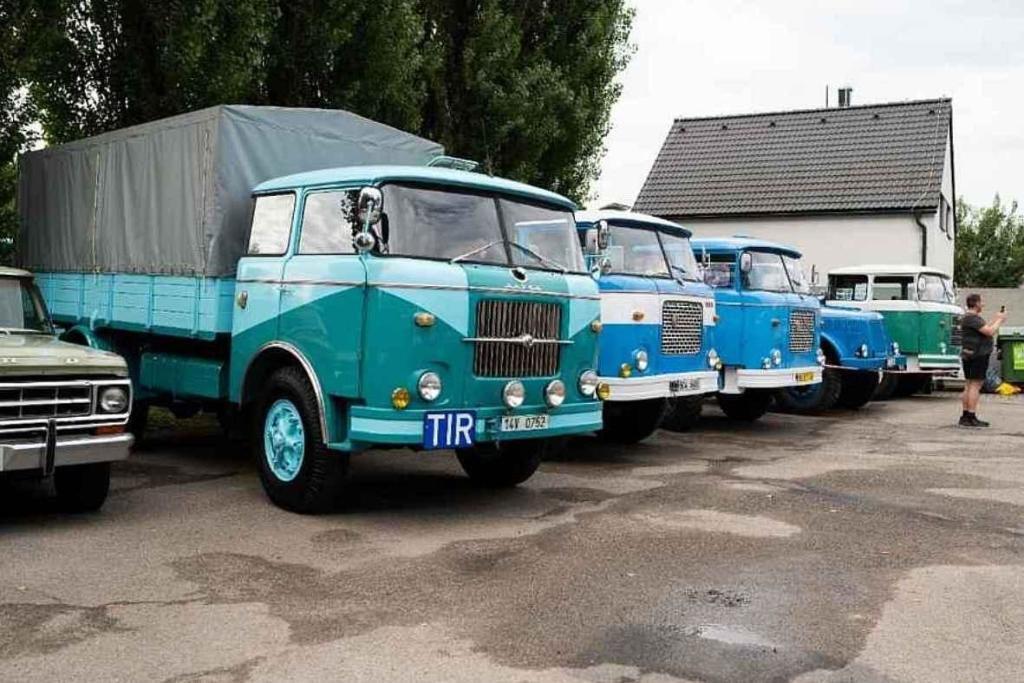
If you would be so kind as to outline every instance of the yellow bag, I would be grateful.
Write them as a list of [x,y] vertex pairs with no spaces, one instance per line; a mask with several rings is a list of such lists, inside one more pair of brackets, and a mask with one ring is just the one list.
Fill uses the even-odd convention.
[[995,393],[1004,396],[1009,396],[1017,394],[1022,392],[1022,389],[1013,385],[1003,382],[995,389]]

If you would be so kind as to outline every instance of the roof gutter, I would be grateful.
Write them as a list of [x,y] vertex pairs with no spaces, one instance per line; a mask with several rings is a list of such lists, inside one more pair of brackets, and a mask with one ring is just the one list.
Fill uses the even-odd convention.
[[921,220],[921,216],[923,212],[921,209],[915,209],[913,213],[914,220],[921,230],[921,266],[928,266],[927,258],[928,250],[928,227]]

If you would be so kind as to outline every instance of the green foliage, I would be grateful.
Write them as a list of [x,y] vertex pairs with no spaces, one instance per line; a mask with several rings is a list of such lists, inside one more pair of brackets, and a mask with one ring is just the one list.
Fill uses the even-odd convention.
[[22,66],[24,62],[26,44],[22,27],[25,4],[19,0],[3,0],[0,4],[0,263],[8,263],[12,256],[17,225],[15,202],[17,172],[16,155],[31,144],[34,135],[29,126],[33,118],[32,109],[28,100]]
[[970,207],[961,197],[957,203],[957,232],[955,258],[956,283],[962,287],[1019,287],[1024,280],[1024,218],[1018,212],[1018,206],[1015,201],[1006,207],[997,194],[990,206],[981,208]]

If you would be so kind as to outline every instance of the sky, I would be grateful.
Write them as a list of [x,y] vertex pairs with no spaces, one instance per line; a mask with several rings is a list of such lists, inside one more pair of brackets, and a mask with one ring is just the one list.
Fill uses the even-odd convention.
[[637,11],[631,40],[637,50],[622,77],[623,94],[613,109],[607,148],[591,209],[611,202],[633,204],[674,118],[823,107],[828,84],[833,107],[839,85],[853,87],[853,105],[949,96],[953,98],[953,128],[957,193],[973,204],[990,204],[995,194],[1024,203],[1024,3],[1019,0],[977,0],[969,3],[944,0],[822,0],[818,2],[799,0],[632,0]]

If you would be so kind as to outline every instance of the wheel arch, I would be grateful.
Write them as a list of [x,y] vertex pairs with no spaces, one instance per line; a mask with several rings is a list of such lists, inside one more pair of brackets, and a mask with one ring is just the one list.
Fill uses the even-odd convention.
[[113,345],[109,340],[98,334],[96,330],[84,325],[76,325],[65,331],[60,336],[60,340],[70,343],[77,344],[104,351],[114,351]]
[[830,336],[822,332],[820,340],[820,347],[825,354],[828,363],[834,365],[840,365],[840,359],[844,356],[841,350],[841,346]]
[[318,376],[312,364],[298,348],[285,342],[275,341],[260,347],[250,360],[243,375],[239,403],[243,407],[252,405],[259,394],[258,387],[262,386],[275,371],[284,367],[298,367],[303,371],[314,390],[318,411],[318,421],[324,443],[329,441],[325,396]]

